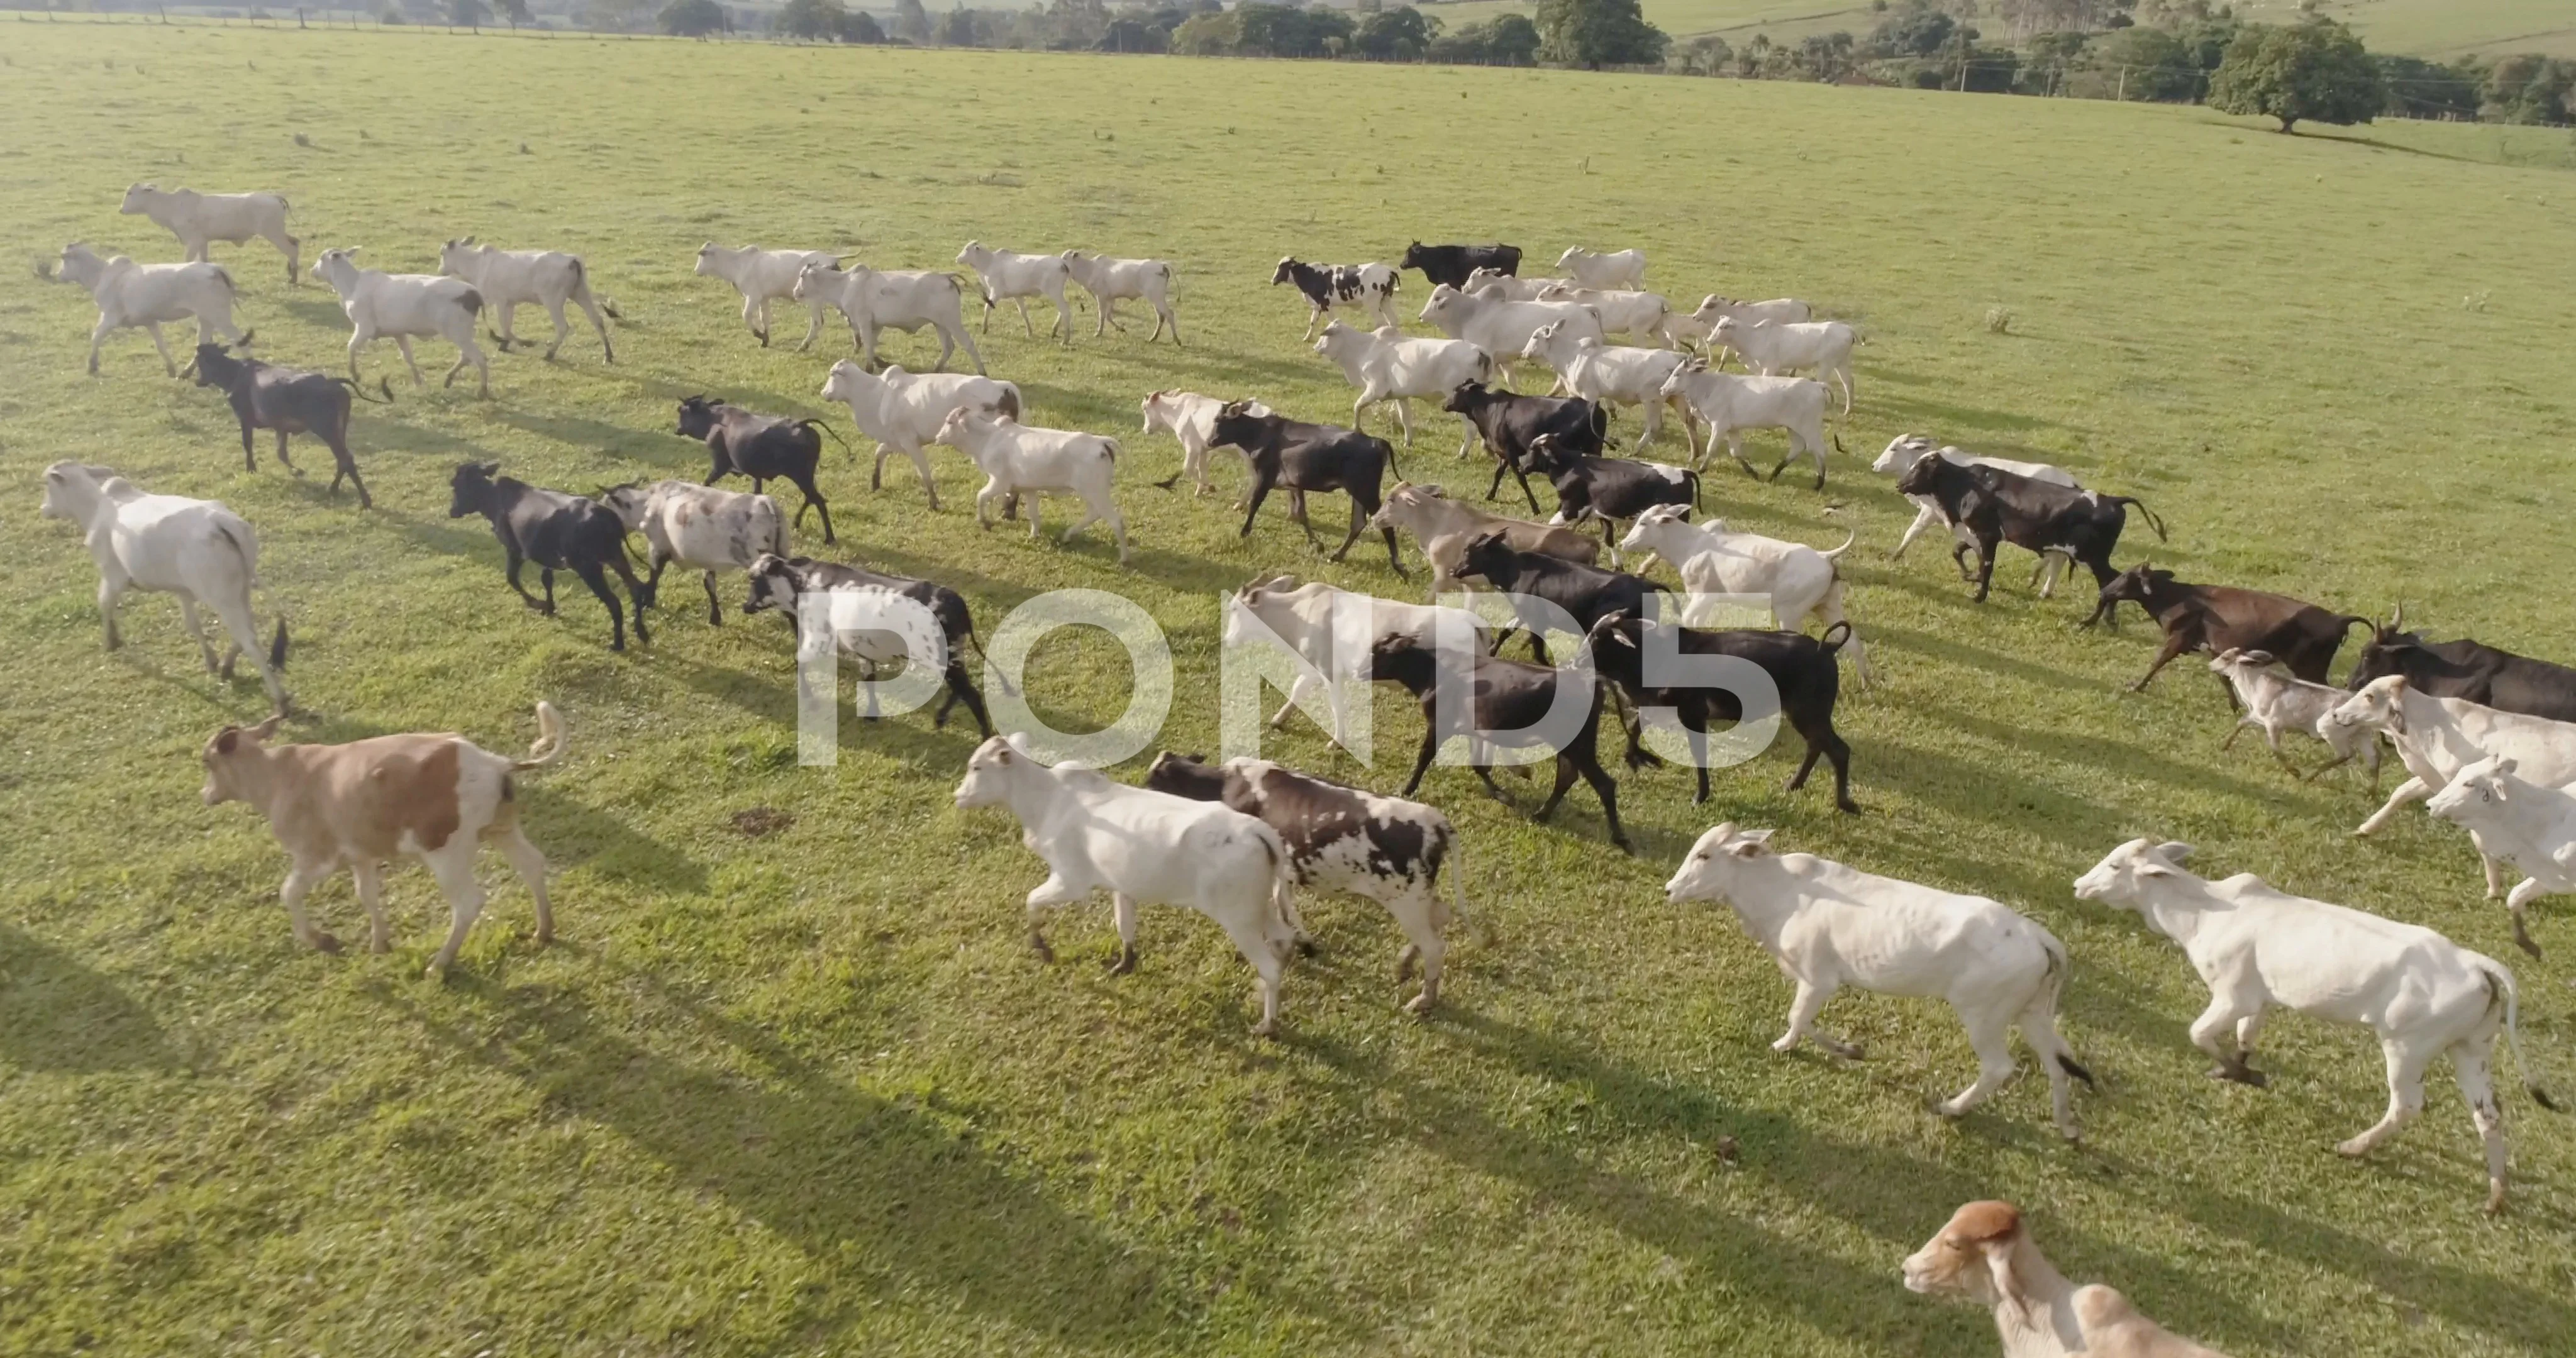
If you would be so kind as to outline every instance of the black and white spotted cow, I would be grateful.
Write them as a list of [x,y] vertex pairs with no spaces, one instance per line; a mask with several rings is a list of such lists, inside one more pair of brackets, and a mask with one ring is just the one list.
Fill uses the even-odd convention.
[[1335,305],[1349,306],[1374,315],[1380,327],[1400,324],[1392,309],[1392,300],[1401,283],[1397,270],[1376,262],[1358,265],[1311,265],[1283,257],[1274,273],[1272,284],[1294,284],[1312,307],[1304,340],[1312,340],[1316,324],[1327,317]]
[[[1213,801],[1262,820],[1281,835],[1299,886],[1347,892],[1375,900],[1387,909],[1409,940],[1398,957],[1398,980],[1407,978],[1417,957],[1422,965],[1423,989],[1404,1008],[1419,1016],[1436,1004],[1445,950],[1442,930],[1465,908],[1463,858],[1452,876],[1453,906],[1438,894],[1438,877],[1455,846],[1454,828],[1444,813],[1418,802],[1374,794],[1301,774],[1270,761],[1239,757],[1214,766],[1194,757],[1165,752],[1150,767],[1146,788],[1202,801]],[[1305,929],[1292,908],[1289,920],[1302,938]]]
[[[933,582],[829,562],[763,553],[747,569],[751,589],[741,611],[746,615],[781,609],[792,625],[798,621],[799,595],[813,590],[848,596],[853,604],[866,604],[884,596],[900,597],[926,608],[941,635],[916,639],[943,655],[947,693],[934,715],[934,728],[943,728],[953,706],[962,700],[987,739],[994,733],[984,699],[966,669],[965,648],[971,644],[981,653],[967,603],[956,590]],[[873,611],[860,606],[846,622],[835,608],[830,639],[842,655],[860,661],[866,681],[875,679],[877,667],[903,660],[910,653],[902,634],[856,621]],[[869,689],[866,719],[878,717],[876,693]],[[805,682],[801,663],[798,683]],[[800,634],[800,648],[808,643]]]

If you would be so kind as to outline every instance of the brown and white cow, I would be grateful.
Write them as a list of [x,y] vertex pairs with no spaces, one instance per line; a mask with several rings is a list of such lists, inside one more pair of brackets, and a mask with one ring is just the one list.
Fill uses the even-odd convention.
[[495,842],[534,895],[540,945],[552,939],[552,914],[544,883],[546,860],[518,826],[515,774],[552,766],[567,752],[565,725],[556,709],[542,700],[535,708],[540,737],[524,760],[493,754],[452,733],[387,735],[340,744],[267,744],[282,720],[276,716],[254,727],[224,726],[204,746],[205,804],[241,801],[263,812],[292,863],[280,894],[297,940],[325,952],[338,952],[339,940],[311,926],[302,908],[305,895],[343,866],[349,867],[371,923],[370,951],[382,953],[390,946],[383,907],[382,868],[399,854],[418,858],[429,867],[452,904],[453,928],[427,972],[436,977],[452,962],[486,898],[473,873],[478,848]]

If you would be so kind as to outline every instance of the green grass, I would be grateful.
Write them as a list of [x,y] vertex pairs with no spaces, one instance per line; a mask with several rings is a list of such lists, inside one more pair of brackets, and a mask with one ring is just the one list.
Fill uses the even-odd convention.
[[[1647,18],[1677,38],[1716,32],[1739,44],[1757,32],[1768,33],[1776,43],[1841,28],[1862,36],[1885,16],[1872,12],[1866,4],[1850,5],[1831,0],[1648,0],[1643,8]],[[1464,0],[1425,7],[1424,12],[1439,18],[1450,27],[1486,20],[1504,12],[1535,13],[1531,0]]]
[[[2152,638],[2075,631],[2086,603],[2005,587],[1973,607],[1934,545],[1892,567],[1883,552],[1909,514],[1864,458],[1906,429],[2055,463],[2147,500],[2176,534],[2125,546],[2193,577],[2267,586],[2562,658],[2576,655],[2566,579],[2576,189],[2562,172],[2485,164],[2429,127],[2382,147],[2269,133],[2191,109],[1559,74],[334,33],[0,25],[0,250],[20,262],[0,300],[5,686],[0,728],[0,1351],[49,1353],[1992,1353],[1986,1317],[1905,1293],[1895,1264],[1966,1198],[2024,1203],[2059,1263],[2236,1355],[2562,1354],[2576,1326],[2576,1131],[2513,1096],[2516,1211],[2484,1221],[2473,1135],[2452,1092],[2371,1163],[2331,1155],[2382,1101],[2368,1038],[2289,1016],[2266,1030],[2271,1092],[2210,1084],[2182,1032],[2205,996],[2176,951],[2066,885],[2128,835],[2191,839],[2205,865],[2436,926],[2520,969],[2526,1044],[2561,1091],[2572,1086],[2568,911],[2541,908],[2545,963],[2514,955],[2464,840],[2411,813],[2364,843],[2357,783],[2296,784],[2226,731],[2212,682],[2188,663],[2129,697]],[[1183,673],[1169,744],[1213,747],[1216,592],[1276,569],[1409,596],[1370,553],[1324,567],[1272,508],[1246,543],[1222,509],[1150,489],[1178,451],[1132,433],[1137,396],[1162,385],[1253,394],[1304,417],[1345,417],[1349,392],[1296,338],[1303,308],[1265,283],[1275,258],[1384,258],[1414,236],[1643,246],[1664,289],[1810,296],[1871,337],[1828,494],[1712,476],[1713,512],[1822,544],[1855,527],[1852,606],[1883,679],[1842,706],[1863,816],[1781,790],[1784,756],[1723,773],[1705,809],[1676,770],[1622,779],[1638,859],[1617,856],[1584,795],[1542,828],[1441,769],[1424,791],[1461,823],[1479,920],[1435,1021],[1398,1015],[1392,926],[1361,903],[1315,903],[1324,954],[1292,975],[1282,1041],[1249,1041],[1250,980],[1215,930],[1167,909],[1148,914],[1140,972],[1109,980],[1107,907],[1067,912],[1052,969],[1027,953],[1019,899],[1044,873],[1004,816],[949,808],[971,732],[846,719],[837,771],[795,767],[789,645],[776,625],[707,627],[679,584],[650,648],[613,656],[587,604],[544,620],[509,599],[488,534],[444,517],[449,468],[470,456],[573,489],[704,465],[668,428],[673,398],[700,390],[811,414],[830,354],[758,349],[689,257],[703,238],[852,248],[883,264],[944,265],[966,237],[1027,248],[1081,244],[1176,259],[1190,348],[987,341],[1040,420],[1122,435],[1138,562],[971,528],[962,460],[941,453],[942,515],[898,477],[873,496],[836,449],[827,473],[848,555],[960,584],[987,628],[1033,592],[1073,584],[1129,593],[1171,628]],[[527,785],[527,822],[557,866],[558,943],[535,948],[524,894],[503,889],[444,987],[419,978],[446,916],[425,875],[396,876],[391,956],[299,951],[273,902],[283,857],[248,812],[198,803],[198,745],[261,698],[200,674],[167,599],[134,599],[123,652],[100,651],[90,564],[66,526],[37,519],[37,470],[60,456],[111,463],[157,490],[221,497],[259,526],[268,599],[294,619],[301,738],[443,728],[516,749],[540,697],[567,712],[573,757]],[[561,363],[496,358],[496,400],[409,388],[359,425],[375,514],[237,458],[229,417],[126,334],[85,378],[86,298],[29,279],[26,262],[80,236],[168,259],[173,244],[114,206],[138,178],[285,191],[306,241],[417,269],[446,235],[581,250],[627,316],[614,369],[577,337]],[[2056,1144],[2037,1080],[1954,1126],[1923,1111],[1971,1070],[1945,1009],[1850,994],[1826,1018],[1869,1044],[1861,1066],[1770,1054],[1787,990],[1722,910],[1665,905],[1658,887],[1694,834],[1719,818],[1779,827],[1781,844],[2000,898],[2046,922],[2078,958],[2065,1027],[2103,1079],[2080,1151]],[[270,358],[336,366],[346,331],[324,291],[286,291],[266,247],[222,248]],[[1039,652],[1034,697],[1063,725],[1124,705],[1124,667],[1074,642]],[[1302,722],[1279,756],[1391,789],[1402,771],[1338,760]],[[1415,478],[1466,479],[1437,435],[1403,460]],[[755,842],[728,821],[763,805],[797,820]],[[346,938],[360,913],[338,883],[315,904]],[[1383,702],[1380,740],[1403,751],[1416,719]]]
[[[2352,25],[2372,50],[2445,58],[2473,54],[2492,56],[2515,52],[2535,52],[2576,57],[2576,9],[2562,0],[2326,0],[2323,11]],[[2268,21],[2287,21],[2291,7],[2259,8],[2251,16]]]

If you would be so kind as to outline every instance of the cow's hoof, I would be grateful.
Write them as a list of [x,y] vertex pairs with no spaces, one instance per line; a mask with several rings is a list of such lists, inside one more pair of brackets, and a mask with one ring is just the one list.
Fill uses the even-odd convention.
[[2338,1144],[2335,1148],[2337,1154],[2349,1158],[2361,1158],[2368,1153],[2369,1147],[2361,1138],[2357,1137]]
[[318,951],[336,955],[342,951],[342,944],[335,936],[327,932],[318,932],[312,940],[312,946]]
[[1115,976],[1123,976],[1131,974],[1136,968],[1138,958],[1136,950],[1132,947],[1123,947],[1108,968],[1108,974]]
[[1435,1006],[1435,997],[1425,992],[1402,1006],[1404,1012],[1417,1019],[1425,1018]]

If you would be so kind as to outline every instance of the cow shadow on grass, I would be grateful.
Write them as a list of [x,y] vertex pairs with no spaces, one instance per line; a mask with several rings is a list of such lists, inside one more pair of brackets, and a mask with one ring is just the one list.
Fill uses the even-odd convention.
[[1924,655],[1960,668],[1979,670],[2053,691],[2089,689],[2108,695],[2117,687],[2106,680],[2062,670],[1930,632],[1871,622],[1865,635],[1869,645]]
[[679,471],[706,466],[708,459],[704,443],[675,436],[670,425],[647,428],[635,425],[622,425],[576,416],[545,414],[506,408],[493,412],[493,419],[512,428],[613,458],[650,463],[656,467]]
[[[941,1096],[895,1101],[868,1093],[776,1036],[637,972],[622,972],[615,984],[648,993],[657,1025],[674,1031],[662,1050],[598,1023],[583,992],[522,983],[504,987],[461,976],[451,986],[477,1017],[460,1023],[390,991],[385,1000],[456,1055],[521,1081],[573,1116],[606,1124],[696,1192],[714,1196],[800,1250],[830,1280],[789,1328],[798,1332],[840,1331],[881,1301],[932,1298],[1080,1347],[1112,1352],[1151,1351],[1208,1319],[1208,1302],[1183,1263],[1106,1233],[1097,1222],[1068,1211],[936,1110]],[[719,1053],[711,1060],[683,1059],[680,1051]],[[1271,1297],[1268,1304],[1299,1307],[1299,1298]],[[1248,1274],[1233,1286],[1262,1287]]]
[[0,924],[0,1060],[26,1070],[81,1073],[117,1070],[176,1070],[186,1064],[151,1013],[109,978],[67,951],[6,924]]

